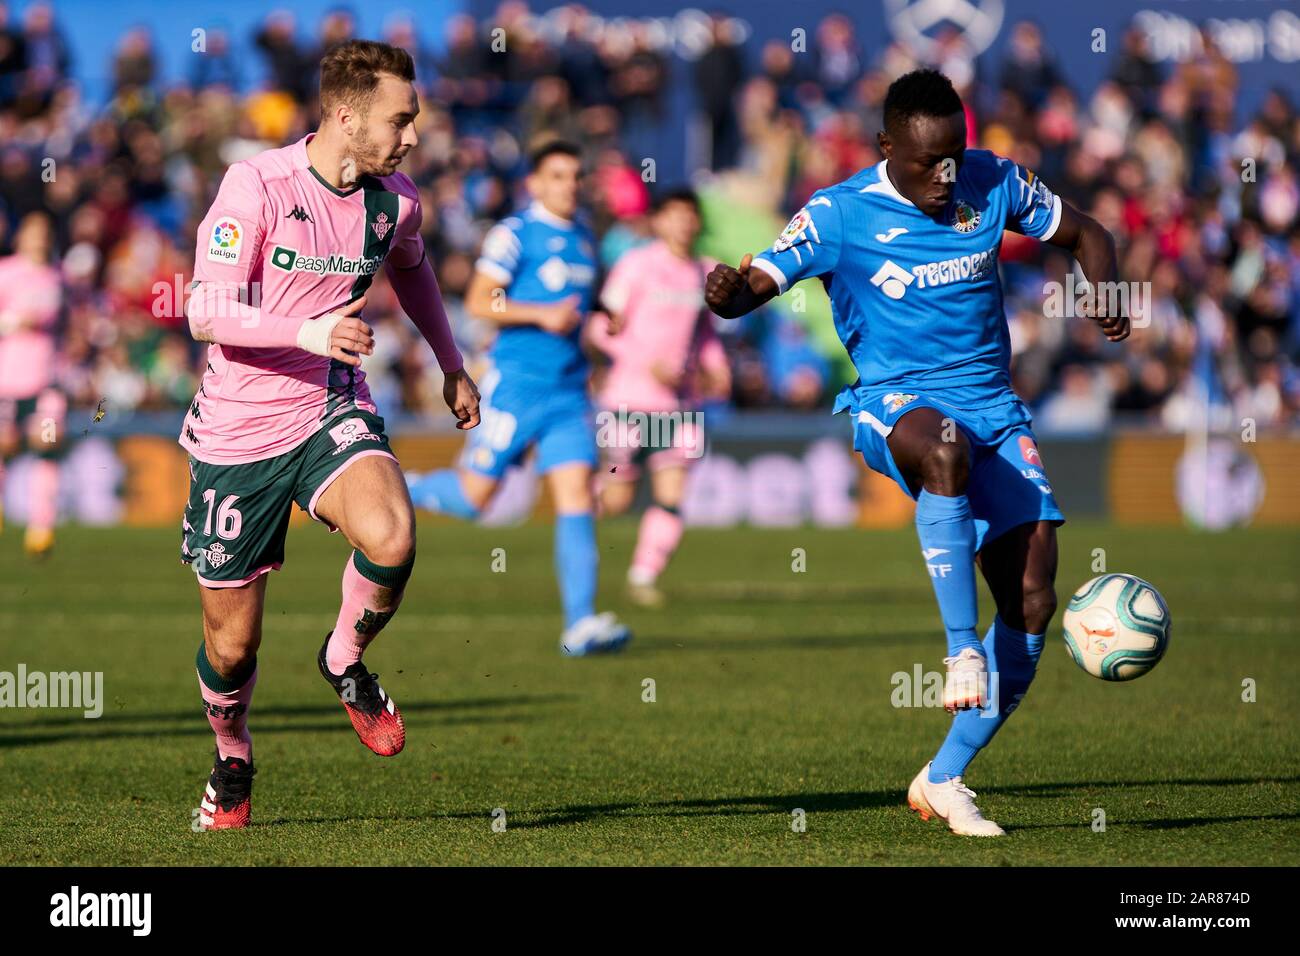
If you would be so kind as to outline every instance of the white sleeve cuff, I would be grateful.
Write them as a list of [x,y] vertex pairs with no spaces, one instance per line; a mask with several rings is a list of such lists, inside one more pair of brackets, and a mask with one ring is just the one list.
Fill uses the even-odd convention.
[[1053,195],[1052,219],[1047,229],[1039,238],[1039,241],[1046,242],[1051,238],[1058,229],[1062,216],[1062,203],[1059,196]]
[[787,289],[789,284],[787,279],[783,272],[773,263],[761,257],[753,258],[751,265],[758,268],[773,278],[777,283],[779,294],[783,294]]

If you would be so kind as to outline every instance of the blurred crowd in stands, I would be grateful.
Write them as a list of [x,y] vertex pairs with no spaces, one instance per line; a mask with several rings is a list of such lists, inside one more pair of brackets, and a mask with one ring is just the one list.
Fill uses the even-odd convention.
[[[523,156],[542,137],[559,135],[580,143],[587,154],[589,202],[605,265],[645,236],[649,191],[640,173],[667,126],[688,126],[686,165],[700,186],[770,214],[773,233],[751,238],[756,251],[814,191],[880,160],[874,142],[890,80],[919,65],[936,65],[953,79],[968,106],[971,143],[1016,159],[1116,235],[1123,277],[1151,290],[1133,309],[1138,329],[1123,347],[1108,346],[1093,325],[1045,316],[1044,283],[1063,280],[1072,262],[1060,251],[1009,235],[1002,255],[1016,384],[1044,431],[1095,431],[1122,420],[1182,428],[1197,414],[1198,396],[1209,390],[1226,416],[1255,418],[1260,427],[1300,422],[1300,118],[1285,94],[1271,91],[1252,115],[1240,115],[1238,73],[1206,34],[1195,57],[1181,64],[1157,64],[1137,28],[1124,35],[1108,80],[1092,89],[1075,89],[1032,22],[1013,23],[1002,61],[974,61],[956,33],[939,37],[923,63],[896,42],[869,59],[850,19],[834,14],[809,27],[804,50],[787,40],[748,42],[737,22],[715,15],[688,60],[646,21],[613,29],[575,4],[537,19],[520,0],[508,0],[484,21],[456,15],[434,27],[395,17],[380,37],[413,53],[423,97],[419,146],[403,165],[423,192],[426,237],[463,349],[479,362],[492,331],[466,316],[460,303],[485,229],[522,202]],[[144,25],[120,36],[111,67],[111,101],[93,109],[81,95],[65,34],[76,27],[69,12],[40,1],[14,13],[0,0],[0,254],[7,253],[17,221],[36,209],[52,215],[66,288],[60,380],[77,406],[179,410],[192,396],[201,357],[178,307],[192,268],[195,231],[228,163],[301,137],[317,123],[316,65],[323,50],[354,35],[355,17],[342,7],[309,24],[282,10],[267,14],[251,39],[270,80],[254,85],[222,32],[210,30],[187,78],[163,82],[154,38]],[[720,327],[736,370],[733,402],[741,408],[823,409],[836,387],[835,361],[786,310]],[[366,317],[380,329],[378,351],[366,364],[380,408],[430,412],[438,407],[437,368],[380,279]],[[674,82],[688,85],[689,118],[670,109]]]

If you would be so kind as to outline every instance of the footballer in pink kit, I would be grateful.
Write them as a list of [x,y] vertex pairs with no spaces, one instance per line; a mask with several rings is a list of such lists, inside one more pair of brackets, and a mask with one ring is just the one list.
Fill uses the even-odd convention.
[[15,233],[14,255],[0,259],[0,520],[2,524],[5,462],[25,447],[35,455],[28,486],[28,518],[23,547],[31,557],[44,557],[53,546],[58,492],[59,465],[66,415],[66,398],[55,384],[56,345],[54,333],[63,300],[59,270],[50,264],[52,238],[50,221],[44,212],[33,212],[24,217]]
[[600,428],[598,434],[606,461],[601,473],[601,502],[604,515],[622,514],[632,503],[643,462],[651,471],[652,503],[643,515],[627,580],[628,598],[644,606],[661,606],[664,600],[656,582],[681,541],[683,527],[680,512],[689,465],[704,453],[703,415],[692,408],[701,399],[728,396],[731,382],[727,357],[704,303],[705,279],[715,261],[696,257],[692,250],[701,228],[698,199],[692,191],[670,191],[657,201],[651,219],[656,241],[627,252],[616,263],[603,287],[602,301],[610,317],[608,323],[591,322],[587,329],[588,341],[611,360],[598,394]]
[[364,650],[397,610],[415,558],[414,514],[403,478],[360,369],[362,356],[373,353],[373,331],[361,318],[366,291],[381,266],[406,312],[432,348],[445,375],[444,398],[464,430],[479,424],[478,391],[464,370],[420,235],[421,209],[415,185],[396,168],[417,141],[413,123],[419,109],[410,54],[382,43],[355,40],[332,48],[320,62],[321,127],[300,141],[231,165],[198,232],[194,281],[186,312],[194,338],[210,343],[205,374],[182,427],[179,441],[189,454],[191,489],[183,520],[181,557],[198,576],[205,631],[196,664],[205,711],[216,737],[216,759],[197,819],[203,829],[239,828],[249,824],[254,767],[248,723],[268,574],[281,566],[292,502],[347,538],[354,549],[342,573],[342,607],[317,656],[318,668],[341,701],[362,743],[382,757],[398,754],[405,742],[402,714],[361,659]]

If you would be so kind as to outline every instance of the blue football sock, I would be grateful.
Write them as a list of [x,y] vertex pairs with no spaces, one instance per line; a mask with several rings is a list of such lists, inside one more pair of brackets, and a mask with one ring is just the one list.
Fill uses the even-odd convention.
[[476,519],[479,515],[479,510],[472,505],[465,496],[460,481],[458,472],[453,469],[443,469],[429,474],[410,484],[409,489],[414,504],[421,509],[465,519]]
[[975,524],[966,495],[944,497],[922,490],[917,500],[915,519],[918,536],[939,607],[947,638],[948,656],[955,656],[965,647],[979,647],[980,643],[976,630],[978,620],[974,557],[975,551]]
[[594,515],[589,512],[570,514],[559,514],[556,519],[554,549],[554,562],[561,593],[566,629],[579,620],[594,613],[594,605],[597,587],[598,561]]
[[953,776],[964,775],[967,767],[982,748],[986,746],[1019,703],[1034,678],[1045,635],[1027,634],[1011,628],[996,617],[984,641],[989,671],[989,704],[987,708],[962,711],[955,716],[947,737],[932,761],[929,776],[930,782],[939,783]]

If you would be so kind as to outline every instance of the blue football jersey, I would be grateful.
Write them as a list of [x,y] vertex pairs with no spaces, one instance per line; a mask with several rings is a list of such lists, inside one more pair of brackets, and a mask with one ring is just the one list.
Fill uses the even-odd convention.
[[[597,252],[593,233],[584,222],[559,219],[534,201],[526,210],[497,224],[486,235],[476,268],[501,284],[510,299],[532,303],[555,303],[577,293],[581,298],[579,307],[585,314],[591,307],[597,273]],[[491,351],[492,359],[505,380],[527,379],[543,386],[585,387],[588,364],[580,344],[580,326],[562,337],[534,325],[502,326]]]
[[931,219],[900,194],[886,176],[886,160],[832,187],[817,191],[787,225],[772,247],[756,256],[753,265],[771,274],[783,293],[804,277],[820,277],[830,298],[836,329],[858,372],[859,382],[841,392],[834,409],[855,408],[855,397],[883,386],[924,392],[959,408],[983,408],[1015,400],[1009,376],[1010,345],[997,264],[1004,228],[1045,241],[1057,230],[1062,203],[1032,172],[989,151],[967,149],[949,205],[939,220]]

